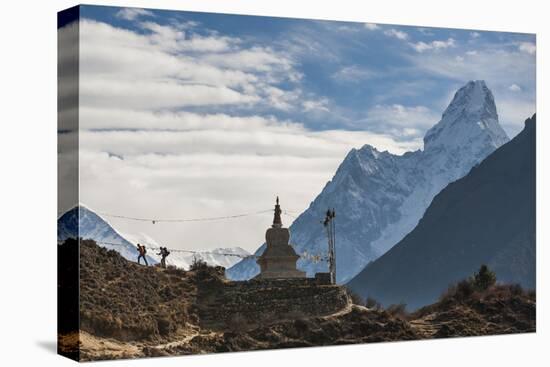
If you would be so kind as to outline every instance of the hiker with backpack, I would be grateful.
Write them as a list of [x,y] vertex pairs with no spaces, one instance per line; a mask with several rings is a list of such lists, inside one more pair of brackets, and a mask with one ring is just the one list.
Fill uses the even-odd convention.
[[170,253],[166,247],[160,247],[160,252],[156,255],[160,255],[161,257],[161,266],[162,268],[166,268],[166,258]]
[[139,253],[139,255],[137,261],[139,265],[140,263],[140,259],[143,258],[145,265],[148,266],[148,264],[145,254],[146,256],[146,249],[144,245],[140,245],[138,242],[137,247],[137,249]]

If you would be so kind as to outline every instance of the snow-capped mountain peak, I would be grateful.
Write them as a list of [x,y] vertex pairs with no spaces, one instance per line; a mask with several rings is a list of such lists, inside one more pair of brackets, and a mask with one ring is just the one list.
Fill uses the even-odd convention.
[[480,144],[491,143],[495,148],[507,142],[509,138],[498,122],[498,116],[493,94],[482,79],[469,82],[456,92],[451,102],[442,115],[442,119],[425,134],[424,141],[424,150],[428,151],[434,149],[447,148],[483,140]]
[[[291,243],[298,253],[327,254],[327,239],[320,222],[328,208],[335,208],[337,215],[336,256],[337,280],[342,283],[351,278],[368,263],[387,251],[415,227],[436,194],[450,183],[464,176],[472,168],[509,139],[499,124],[493,95],[483,81],[471,81],[457,91],[452,101],[443,114],[441,120],[426,133],[424,150],[409,152],[399,156],[386,152],[381,152],[369,145],[350,150],[332,178],[306,210],[290,225]],[[249,279],[260,271],[254,259],[244,259],[225,273],[234,280]],[[327,264],[323,262],[313,262],[304,257],[298,260],[298,268],[305,271],[309,277],[320,271],[327,271]],[[264,251],[262,246],[255,252],[258,256]]]

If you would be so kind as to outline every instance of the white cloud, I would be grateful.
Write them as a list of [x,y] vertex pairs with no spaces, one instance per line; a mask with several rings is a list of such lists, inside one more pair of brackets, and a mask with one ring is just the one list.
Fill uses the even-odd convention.
[[266,93],[267,100],[271,106],[277,109],[287,111],[293,109],[293,103],[299,98],[300,94],[299,90],[288,91],[277,87],[269,86],[264,88],[264,92]]
[[489,48],[485,47],[482,51],[472,52],[468,53],[468,62],[463,62],[455,58],[460,55],[455,52],[427,53],[418,53],[410,55],[406,54],[405,57],[411,61],[418,72],[427,72],[434,75],[446,77],[461,83],[471,80],[481,79],[487,81],[492,88],[506,88],[517,80],[534,81],[535,77],[535,60],[531,55],[521,52],[507,50],[499,48]]
[[409,36],[406,32],[398,30],[394,28],[390,28],[392,29],[385,30],[384,33],[386,35],[390,37],[393,37],[402,40],[406,40],[410,37]]
[[[119,105],[131,108],[167,108],[187,106],[222,105],[232,104],[244,107],[251,103],[266,105],[272,103],[271,108],[289,109],[291,104],[300,106],[298,102],[293,100],[299,92],[297,87],[288,86],[283,90],[276,85],[282,82],[298,83],[302,75],[296,70],[294,61],[284,54],[269,48],[253,45],[245,47],[240,39],[217,35],[204,37],[176,27],[147,22],[140,23],[147,33],[134,32],[91,20],[82,20],[80,29],[81,39],[81,72],[82,104],[113,106]],[[276,95],[280,90],[285,95]]]
[[195,34],[187,35],[185,31],[178,27],[164,25],[160,25],[150,21],[140,23],[142,28],[151,32],[148,36],[149,41],[153,44],[158,46],[160,49],[172,52],[178,51],[217,52],[229,50],[241,41],[237,38],[233,38],[220,36],[203,36]]
[[[143,154],[179,155],[207,154],[225,156],[231,155],[276,157],[280,156],[310,158],[321,157],[342,159],[351,148],[358,147],[371,142],[379,148],[402,154],[407,148],[416,147],[415,143],[397,143],[389,135],[369,133],[353,133],[338,130],[317,132],[304,131],[300,134],[282,131],[258,130],[247,131],[235,130],[223,130],[202,130],[182,132],[158,131],[98,131],[81,133],[81,149],[112,153],[124,157],[124,161],[131,156]],[[281,167],[281,172],[285,171],[286,167]]]
[[477,38],[478,38],[482,35],[478,32],[472,31],[474,32],[470,32],[470,37],[474,39]]
[[479,53],[475,50],[471,50],[469,51],[468,52],[467,50],[466,55],[470,56],[474,56],[478,54]]
[[363,67],[355,65],[350,65],[352,66],[347,66],[343,67],[332,75],[332,78],[337,81],[354,82],[360,82],[366,79],[372,78],[376,76],[376,73]]
[[440,116],[439,114],[424,106],[406,106],[399,104],[392,104],[388,105],[380,104],[375,106],[368,111],[367,116],[363,121],[369,124],[380,126],[383,130],[387,125],[391,126],[412,129],[420,133],[433,125],[439,120]]
[[138,8],[124,8],[119,10],[116,14],[117,17],[128,20],[132,21],[140,17],[154,17],[154,13],[150,11],[144,9]]
[[530,42],[522,42],[518,45],[518,49],[521,51],[532,55],[536,53],[536,46],[534,43]]
[[431,42],[427,43],[421,41],[414,43],[410,43],[411,47],[413,47],[416,51],[420,53],[429,50],[434,50],[445,49],[451,47],[455,47],[455,40],[452,38],[450,38],[446,40],[435,40]]
[[207,114],[202,114],[184,111],[172,111],[168,110],[159,112],[116,108],[94,107],[80,107],[80,127],[84,129],[107,129],[122,130],[126,129],[137,130],[167,130],[180,131],[217,129],[226,130],[250,130],[268,128],[273,129],[278,126],[286,126],[290,124],[301,129],[301,124],[285,121],[279,121],[271,117],[253,116],[231,116],[223,113]]
[[429,36],[433,36],[434,34],[431,29],[427,28],[419,27],[421,28],[417,28],[417,31],[423,34],[424,35]]
[[509,90],[513,92],[518,92],[522,90],[522,88],[518,85],[514,83],[515,84],[513,84],[508,87],[508,91]]
[[303,109],[307,112],[312,111],[320,111],[329,112],[328,103],[329,103],[328,99],[324,98],[322,98],[318,100],[306,100],[302,102]]
[[234,104],[244,105],[257,102],[259,97],[244,94],[224,86],[214,86],[190,84],[181,84],[175,81],[139,81],[115,80],[104,78],[83,78],[80,87],[81,103],[86,106],[96,106],[117,108],[144,109],[152,109],[171,108],[191,106],[210,106]]
[[[300,125],[255,117],[248,120],[236,117],[193,115],[194,124],[201,128],[187,131],[82,131],[80,135],[81,196],[84,201],[97,210],[151,217],[203,217],[215,215],[228,215],[272,208],[274,195],[280,195],[284,210],[303,211],[331,177],[347,152],[353,147],[359,147],[366,143],[398,153],[417,148],[419,141],[398,143],[387,135],[352,131],[309,131]],[[263,236],[272,219],[270,213],[234,221],[199,223],[195,225],[168,226],[137,223],[114,220],[114,224],[124,232],[133,233],[143,231],[170,247],[181,248],[206,248],[237,245],[252,251],[263,241]],[[168,126],[178,123],[163,115],[158,119]],[[124,117],[125,126],[130,126],[136,115]],[[139,127],[150,116],[141,116],[137,121]],[[151,127],[156,124],[155,114],[150,119]],[[290,224],[291,219],[284,218],[285,224]]]
[[[273,208],[275,195],[280,195],[283,209],[297,211],[304,210],[312,199],[312,191],[320,191],[330,176],[326,173],[333,171],[339,163],[339,158],[304,158],[280,155],[271,157],[248,155],[199,154],[174,156],[144,155],[127,157],[121,160],[107,154],[83,151],[80,156],[82,165],[81,190],[86,203],[93,209],[117,213],[131,213],[136,216],[178,218],[185,217],[189,218],[230,215]],[[109,220],[124,233],[144,232],[161,243],[173,248],[203,249],[215,247],[240,246],[252,251],[264,240],[265,231],[271,223],[272,213],[226,221],[172,225],[166,224],[136,223],[114,219]],[[283,216],[283,222],[289,226],[291,219]]]
[[292,71],[293,63],[290,59],[274,52],[272,49],[263,47],[254,47],[249,49],[228,53],[220,53],[212,54],[205,58],[205,60],[215,65],[232,68],[237,68],[243,70],[247,70],[267,72],[271,71],[275,68],[279,68],[284,72]]
[[377,24],[373,23],[364,23],[364,27],[369,30],[378,30],[380,28]]

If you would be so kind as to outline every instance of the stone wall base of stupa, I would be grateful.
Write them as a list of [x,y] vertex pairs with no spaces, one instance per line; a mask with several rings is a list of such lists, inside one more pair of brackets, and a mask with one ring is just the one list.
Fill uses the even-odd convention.
[[296,270],[281,270],[279,271],[275,270],[271,271],[267,270],[269,271],[262,272],[255,277],[254,279],[285,279],[306,278],[306,273],[302,271]]
[[213,284],[209,287],[203,286],[198,295],[198,301],[201,327],[214,330],[230,330],[237,325],[241,328],[256,327],[284,320],[291,320],[331,315],[344,309],[351,303],[350,297],[345,287],[326,283],[328,277],[324,276],[313,278],[260,279],[256,278],[248,281],[228,282]]

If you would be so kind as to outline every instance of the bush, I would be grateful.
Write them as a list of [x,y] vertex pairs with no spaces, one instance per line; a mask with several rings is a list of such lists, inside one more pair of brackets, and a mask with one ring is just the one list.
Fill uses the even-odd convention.
[[396,317],[396,318],[405,319],[407,318],[406,304],[402,302],[398,304],[393,304],[389,306],[386,310],[390,315]]
[[509,286],[510,293],[514,296],[520,296],[524,295],[525,292],[524,291],[520,284],[513,284]]
[[366,307],[370,309],[379,310],[382,308],[382,305],[372,297],[367,297],[365,304]]
[[476,290],[475,283],[470,280],[463,280],[458,283],[457,284],[456,289],[455,296],[460,299],[465,299],[471,297],[472,295]]
[[471,281],[476,290],[483,291],[487,290],[489,287],[493,286],[496,282],[496,274],[487,267],[487,265],[483,264],[477,273],[475,273]]
[[466,279],[460,281],[454,285],[450,286],[447,291],[443,293],[439,299],[441,301],[464,301],[470,299],[476,292],[483,293],[496,284],[496,276],[494,272],[489,269],[486,265],[482,265],[478,272]]
[[198,257],[194,257],[193,260],[192,264],[190,265],[190,269],[191,271],[195,271],[204,270],[208,268],[208,264],[205,261]]
[[365,299],[359,294],[349,289],[347,289],[348,296],[350,297],[353,304],[364,306],[365,304]]

